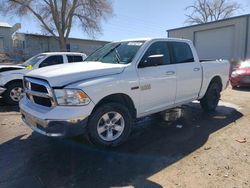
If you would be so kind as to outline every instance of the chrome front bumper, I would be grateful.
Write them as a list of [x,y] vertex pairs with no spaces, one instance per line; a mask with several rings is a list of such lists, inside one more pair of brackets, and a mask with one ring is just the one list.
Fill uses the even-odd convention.
[[6,90],[6,88],[2,87],[0,87],[0,94],[4,93]]
[[20,111],[21,113],[23,122],[29,127],[36,132],[41,133],[39,134],[45,135],[51,137],[58,137],[73,136],[78,135],[84,133],[87,123],[87,118],[78,119],[66,120],[46,120],[37,118],[28,113],[21,109]]

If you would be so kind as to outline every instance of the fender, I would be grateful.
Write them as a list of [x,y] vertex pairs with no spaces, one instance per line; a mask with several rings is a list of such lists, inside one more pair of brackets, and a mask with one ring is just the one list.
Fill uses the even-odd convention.
[[16,74],[12,74],[6,75],[1,77],[0,85],[5,86],[10,82],[16,80],[23,80],[23,78],[24,74],[18,73],[14,73]]

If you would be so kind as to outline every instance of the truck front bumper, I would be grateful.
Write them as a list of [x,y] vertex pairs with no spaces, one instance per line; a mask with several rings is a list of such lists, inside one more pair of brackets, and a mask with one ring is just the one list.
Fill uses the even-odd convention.
[[[53,137],[66,137],[78,135],[84,133],[85,129],[86,129],[88,117],[90,113],[92,111],[89,111],[90,108],[85,106],[81,107],[60,107],[60,106],[52,108],[43,107],[35,104],[31,102],[25,97],[19,102],[19,104],[23,122],[34,131],[46,136]],[[89,113],[86,112],[86,108],[87,110]]]
[[0,86],[0,95],[5,92],[6,88]]

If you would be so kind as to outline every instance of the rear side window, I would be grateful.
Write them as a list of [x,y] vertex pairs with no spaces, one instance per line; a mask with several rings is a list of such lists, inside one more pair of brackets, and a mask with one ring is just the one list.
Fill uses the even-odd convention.
[[194,62],[194,59],[192,51],[190,47],[187,43],[181,42],[170,42],[173,55],[174,61],[176,63],[183,63]]
[[59,64],[63,64],[63,57],[61,55],[57,55],[55,56],[51,56],[45,59],[39,66],[40,68],[43,67],[55,65]]
[[83,61],[83,57],[81,56],[67,55],[68,63],[81,62]]

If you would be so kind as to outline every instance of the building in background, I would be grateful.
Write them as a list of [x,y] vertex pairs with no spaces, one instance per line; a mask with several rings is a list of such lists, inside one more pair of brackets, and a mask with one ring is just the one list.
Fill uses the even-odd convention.
[[[17,32],[13,37],[13,43],[15,54],[18,54],[18,56],[22,56],[25,60],[26,59],[35,55],[39,53],[46,52],[51,52],[60,51],[59,43],[58,42],[56,38],[52,36],[41,35],[37,34],[33,34],[21,33]],[[94,40],[82,39],[73,38],[69,38],[67,44],[67,51],[76,52],[81,52],[86,54],[87,55],[91,54],[94,51],[99,48],[108,43],[107,41]]]
[[7,23],[1,22],[0,23],[0,53],[11,53],[13,49],[13,42],[12,38],[13,34],[22,26],[19,24],[15,24],[13,27]]
[[[21,28],[21,24],[16,24],[13,26],[9,25],[8,23],[0,22],[0,52],[1,56],[0,60],[5,61],[4,57],[8,57],[8,61],[12,60],[17,61],[22,61],[27,59],[39,53],[46,52],[53,52],[60,51],[59,43],[55,37],[37,34],[32,34],[16,32]],[[67,45],[67,50],[73,52],[82,52],[88,55],[97,49],[108,43],[108,41],[92,40],[87,39],[69,38]]]
[[0,22],[0,53],[10,52],[9,51],[11,50],[12,44],[12,39],[11,26],[7,23]]
[[249,59],[250,57],[250,15],[244,15],[242,16],[234,17],[218,21],[202,24],[179,28],[167,30],[168,34],[168,37],[175,38],[183,38],[191,40],[194,44],[196,48],[201,59],[228,59],[234,61]]

